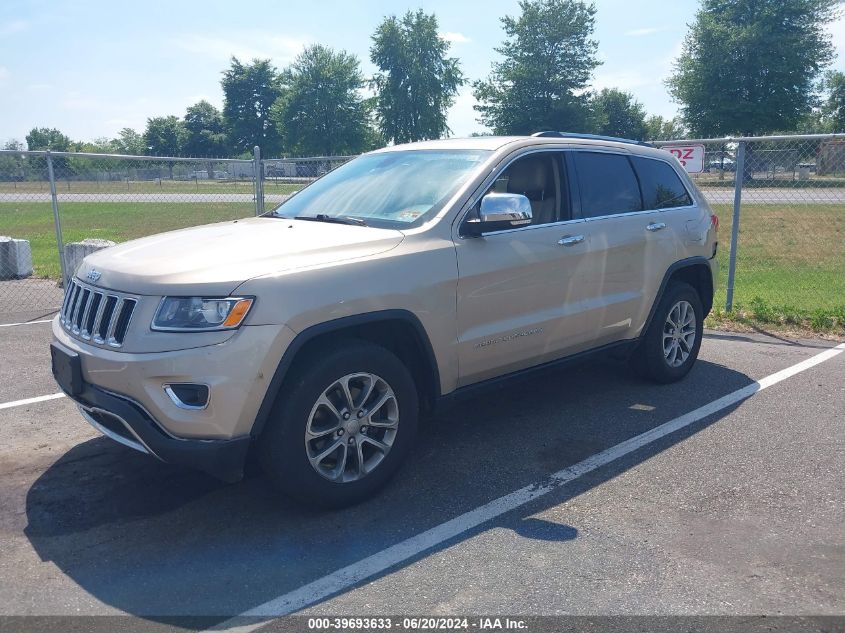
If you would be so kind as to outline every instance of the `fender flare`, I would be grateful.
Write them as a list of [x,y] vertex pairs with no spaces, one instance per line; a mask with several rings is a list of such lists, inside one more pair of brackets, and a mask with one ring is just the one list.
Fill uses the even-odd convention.
[[425,329],[418,317],[412,312],[402,309],[389,309],[348,316],[312,325],[298,333],[284,352],[269,384],[257,414],[250,434],[254,439],[260,435],[268,419],[277,395],[298,353],[306,344],[320,336],[362,325],[388,321],[401,321],[413,327],[431,373],[430,379],[434,390],[433,396],[436,401],[440,396],[440,378],[438,366],[431,342]]
[[710,266],[706,257],[702,256],[694,256],[675,262],[669,267],[665,273],[647,318],[638,338],[643,338],[648,330],[658,307],[662,299],[669,282],[674,273],[685,268],[705,266],[710,274]]

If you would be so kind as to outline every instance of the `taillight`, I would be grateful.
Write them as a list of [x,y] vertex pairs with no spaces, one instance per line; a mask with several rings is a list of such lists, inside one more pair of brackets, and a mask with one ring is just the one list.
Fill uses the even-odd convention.
[[719,226],[719,219],[717,215],[715,214],[711,214],[711,226],[714,230],[714,231],[718,232]]

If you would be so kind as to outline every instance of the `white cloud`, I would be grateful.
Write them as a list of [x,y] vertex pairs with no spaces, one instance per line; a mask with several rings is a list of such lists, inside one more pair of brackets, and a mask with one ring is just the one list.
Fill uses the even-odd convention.
[[104,110],[104,103],[100,100],[84,96],[80,93],[76,91],[70,91],[60,102],[63,107],[72,110],[78,110],[90,112]]
[[632,29],[625,32],[624,35],[631,37],[641,37],[651,35],[662,32],[668,29],[665,28],[653,27],[646,27],[644,28]]
[[842,67],[845,60],[841,59],[845,56],[845,11],[840,16],[840,17],[828,25],[828,31],[831,35],[833,44],[835,48],[836,54],[839,58],[834,64],[838,67]]
[[222,95],[212,96],[207,93],[197,93],[192,95],[188,95],[187,99],[190,105],[196,104],[201,101],[205,101],[217,108],[221,109],[223,104],[222,101]]
[[661,75],[660,82],[663,83],[669,78],[673,71],[675,63],[680,57],[683,51],[684,39],[683,37],[678,39],[668,55],[661,60],[658,67],[658,71]]
[[0,35],[9,35],[27,30],[29,28],[29,24],[27,21],[18,19],[6,22],[0,25]]
[[452,135],[458,137],[464,137],[469,135],[474,132],[480,132],[485,129],[477,120],[479,114],[472,108],[476,101],[469,86],[464,86],[460,91],[456,97],[453,105],[448,112],[448,118],[447,122],[452,131]]
[[4,66],[0,66],[0,82],[4,81],[10,77],[10,73],[8,69]]
[[195,34],[188,34],[172,41],[175,46],[187,52],[207,57],[216,60],[226,61],[233,56],[242,61],[249,61],[255,58],[270,59],[275,63],[280,64],[290,62],[308,43],[310,39],[280,36],[272,34],[259,32],[242,32],[225,36],[211,36]]
[[443,40],[452,43],[468,43],[473,41],[465,35],[459,32],[445,32],[438,35]]
[[632,91],[642,87],[654,85],[659,83],[660,79],[654,76],[654,73],[648,73],[635,70],[618,72],[597,72],[592,83],[592,88],[599,90],[605,88],[617,88],[624,91]]
[[129,119],[117,117],[118,118],[111,118],[104,121],[104,123],[108,128],[109,130],[120,129],[127,127],[131,127],[138,122],[137,121]]

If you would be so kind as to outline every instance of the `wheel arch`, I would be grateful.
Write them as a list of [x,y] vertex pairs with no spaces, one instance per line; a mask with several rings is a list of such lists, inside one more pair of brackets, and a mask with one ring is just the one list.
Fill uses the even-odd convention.
[[423,410],[430,411],[440,396],[440,380],[438,366],[430,340],[424,327],[417,316],[408,310],[392,309],[343,317],[311,326],[298,333],[284,353],[272,378],[258,411],[251,433],[252,437],[258,437],[264,428],[275,401],[298,360],[321,347],[330,347],[339,340],[351,338],[373,342],[390,350],[407,366],[419,388],[420,403]]
[[697,291],[703,307],[705,317],[712,310],[714,287],[711,269],[707,259],[701,256],[696,256],[677,261],[667,269],[648,315],[640,336],[644,336],[649,327],[666,290],[673,281],[681,281],[689,284]]

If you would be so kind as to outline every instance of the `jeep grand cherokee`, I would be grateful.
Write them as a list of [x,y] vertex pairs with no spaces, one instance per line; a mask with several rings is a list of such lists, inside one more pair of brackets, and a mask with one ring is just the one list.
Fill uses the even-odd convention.
[[336,507],[355,502],[373,493],[393,475],[412,447],[420,416],[441,401],[503,377],[598,352],[624,354],[641,374],[661,383],[682,379],[695,363],[714,290],[718,219],[671,154],[633,141],[542,132],[536,136],[453,139],[396,146],[365,154],[320,178],[264,216],[181,230],[128,242],[88,256],[75,273],[53,327],[52,359],[55,378],[90,423],[114,440],[167,461],[193,465],[229,481],[240,479],[248,452],[254,448],[267,475],[283,491],[306,503]]

